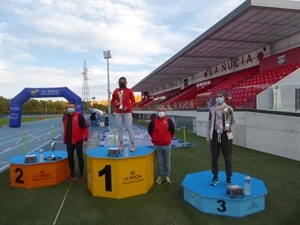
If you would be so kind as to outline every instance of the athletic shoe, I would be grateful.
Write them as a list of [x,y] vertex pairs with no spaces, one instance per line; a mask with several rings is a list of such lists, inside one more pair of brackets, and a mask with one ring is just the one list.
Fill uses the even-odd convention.
[[77,180],[77,183],[83,183],[84,179],[84,177],[83,176],[79,176]]
[[219,182],[218,178],[216,177],[214,177],[211,182],[210,185],[213,186],[217,186]]
[[71,175],[69,176],[64,180],[67,182],[72,181],[76,179],[76,176]]
[[130,151],[133,152],[135,151],[135,146],[133,145],[130,146]]
[[161,184],[161,183],[163,179],[159,176],[158,176],[155,182],[157,184]]
[[166,176],[165,178],[166,184],[171,184],[171,180],[170,180],[169,176]]

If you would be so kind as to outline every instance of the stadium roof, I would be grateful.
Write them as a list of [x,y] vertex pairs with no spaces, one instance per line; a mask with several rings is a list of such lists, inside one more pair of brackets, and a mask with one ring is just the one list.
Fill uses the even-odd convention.
[[300,32],[300,1],[290,1],[251,0],[250,0],[247,0],[221,20],[193,41],[172,57],[135,85],[131,88],[135,92],[144,92],[151,91],[157,87],[161,87],[194,74],[205,70],[216,65],[238,56],[242,55],[260,47],[270,44],[284,38]]

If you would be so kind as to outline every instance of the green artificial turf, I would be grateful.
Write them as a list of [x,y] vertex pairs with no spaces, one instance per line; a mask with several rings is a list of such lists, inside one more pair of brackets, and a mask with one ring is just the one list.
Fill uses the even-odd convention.
[[[181,183],[186,174],[207,170],[210,170],[210,159],[209,150],[204,138],[188,132],[186,140],[194,145],[189,148],[173,148],[172,153],[171,185],[162,184],[158,185],[154,184],[150,190],[145,194],[122,199],[114,199],[99,197],[94,197],[87,187],[87,183],[79,184],[75,182],[69,183],[64,182],[54,186],[30,189],[10,187],[9,170],[0,174],[0,204],[1,208],[0,225],[35,225],[55,224],[64,225],[72,224],[93,225],[196,225],[287,225],[299,225],[300,212],[299,208],[300,202],[300,162],[264,153],[241,147],[234,146],[233,159],[233,170],[242,173],[249,172],[251,176],[264,180],[268,193],[266,197],[266,210],[240,218],[203,213],[183,200],[183,190]],[[222,156],[220,156],[220,169],[224,171],[224,164]],[[182,139],[182,132],[177,130],[176,136]],[[64,205],[62,203],[66,195]]]

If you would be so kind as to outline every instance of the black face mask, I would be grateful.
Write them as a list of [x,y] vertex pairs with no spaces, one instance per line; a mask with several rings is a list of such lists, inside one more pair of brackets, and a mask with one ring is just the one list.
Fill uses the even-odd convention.
[[125,88],[126,86],[126,84],[124,83],[119,83],[119,87],[121,88]]

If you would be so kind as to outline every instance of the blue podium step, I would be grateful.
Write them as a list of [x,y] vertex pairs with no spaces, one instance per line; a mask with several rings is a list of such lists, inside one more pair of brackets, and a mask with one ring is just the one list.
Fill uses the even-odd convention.
[[[207,213],[229,216],[236,217],[241,217],[261,211],[265,209],[265,195],[267,194],[267,190],[262,180],[252,177],[251,178],[251,194],[238,198],[231,198],[226,195],[227,188],[226,187],[226,176],[224,171],[219,171],[219,177],[220,183],[216,186],[211,186],[210,184],[212,177],[211,171],[203,171],[201,172],[187,174],[182,182],[182,185],[184,189],[184,200],[202,212]],[[234,172],[232,178],[232,185],[238,185],[244,188],[244,178],[245,174]]]

